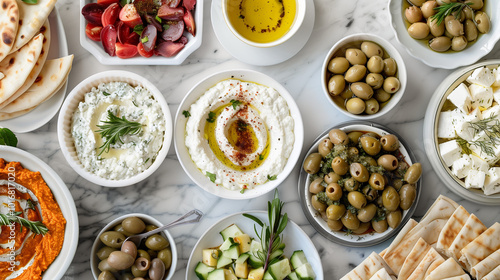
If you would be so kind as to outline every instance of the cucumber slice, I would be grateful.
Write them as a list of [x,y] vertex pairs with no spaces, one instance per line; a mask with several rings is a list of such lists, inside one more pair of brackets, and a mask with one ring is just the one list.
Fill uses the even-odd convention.
[[229,249],[234,243],[235,245],[234,239],[230,237],[231,238],[226,239],[220,246],[219,249],[222,251]]
[[258,268],[262,266],[263,266],[263,262],[258,258],[256,257],[257,255],[257,251],[262,251],[262,247],[261,243],[255,240],[252,240],[250,246],[250,250],[249,252],[250,256],[248,260],[248,264],[253,268]]
[[226,257],[222,255],[223,256],[220,256],[217,262],[217,269],[225,267],[231,264],[234,261],[230,258]]
[[295,272],[293,272],[289,274],[288,277],[290,280],[300,280]]
[[270,271],[266,271],[264,275],[263,280],[274,280],[273,278],[269,272]]
[[230,237],[233,238],[238,235],[244,234],[243,233],[239,227],[237,225],[233,224],[232,224],[220,232],[221,236],[223,237],[224,241]]
[[271,265],[270,265],[268,270],[274,280],[282,280],[286,277],[291,273],[291,269],[289,259],[285,258],[281,260]]
[[224,251],[222,251],[222,256],[225,257],[235,260],[240,256],[239,244],[234,244],[228,249]]
[[308,263],[307,259],[304,252],[301,250],[296,250],[298,251],[294,251],[290,259],[290,262],[294,270],[306,263]]
[[207,280],[208,274],[212,271],[216,269],[207,265],[202,262],[199,262],[195,268],[195,273],[200,280]]
[[235,263],[238,264],[240,264],[246,262],[247,260],[250,256],[248,253],[245,253],[241,254],[238,258]]
[[295,271],[301,280],[314,280],[316,277],[311,265],[308,263],[306,263],[296,269]]
[[225,276],[224,269],[216,269],[208,273],[208,275],[207,280],[225,280]]
[[248,259],[248,263],[252,268],[256,268],[263,267],[263,262],[258,258],[255,255],[251,254]]
[[284,253],[283,250],[275,250],[277,251],[273,252],[273,255],[272,253],[269,259],[271,260],[276,258],[280,256]]

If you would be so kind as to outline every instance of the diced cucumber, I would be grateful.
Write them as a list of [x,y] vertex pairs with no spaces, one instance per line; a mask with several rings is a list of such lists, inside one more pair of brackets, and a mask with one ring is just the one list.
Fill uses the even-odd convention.
[[264,274],[263,280],[274,280],[270,273],[268,272],[270,271],[266,271]]
[[217,269],[225,267],[233,262],[234,261],[230,258],[224,256],[220,256],[217,262]]
[[220,232],[221,236],[223,237],[224,241],[230,237],[233,238],[238,235],[244,234],[243,233],[239,227],[237,225],[233,224],[232,224]]
[[256,268],[263,267],[263,262],[258,258],[255,255],[251,254],[248,259],[248,263],[252,268]]
[[288,276],[289,279],[292,280],[300,280],[295,272],[291,272]]
[[298,251],[294,251],[290,259],[290,262],[294,270],[306,263],[308,263],[307,259],[304,252],[301,250],[296,250]]
[[195,274],[197,275],[200,280],[207,280],[208,274],[212,271],[216,269],[207,265],[202,262],[199,262],[195,268]]
[[271,260],[276,258],[282,255],[283,254],[283,250],[277,250],[275,251],[274,251],[271,255],[269,259]]
[[250,246],[250,250],[249,252],[250,256],[248,260],[248,264],[254,268],[258,268],[262,266],[263,266],[263,262],[258,258],[257,257],[257,251],[262,251],[262,247],[261,243],[255,240],[252,240]]
[[216,269],[208,273],[208,275],[207,280],[225,280],[225,276],[224,269]]
[[308,263],[306,263],[296,269],[295,271],[301,280],[314,280],[316,277],[311,265]]
[[244,254],[241,254],[238,258],[235,263],[237,264],[239,263],[243,263],[247,261],[247,259],[251,256],[247,253],[242,253]]
[[251,239],[249,235],[247,234],[242,234],[234,237],[234,241],[240,245],[240,252],[243,253],[248,252],[250,249]]
[[209,249],[203,249],[202,252],[202,260],[206,265],[214,267],[217,265],[217,261],[219,257],[219,250],[217,249],[211,248]]
[[238,258],[240,254],[239,248],[239,244],[235,243],[237,244],[234,244],[228,249],[224,251],[222,251],[222,256],[225,257],[235,260],[238,259]]
[[257,268],[250,270],[248,277],[248,280],[262,280],[264,275],[264,268],[262,267],[258,268]]
[[219,250],[223,251],[229,249],[229,246],[230,248],[233,244],[237,244],[234,241],[234,239],[230,237],[231,238],[226,239],[219,247]]
[[268,270],[274,280],[282,280],[288,275],[291,273],[291,269],[289,259],[285,258],[281,260],[271,265],[270,265]]

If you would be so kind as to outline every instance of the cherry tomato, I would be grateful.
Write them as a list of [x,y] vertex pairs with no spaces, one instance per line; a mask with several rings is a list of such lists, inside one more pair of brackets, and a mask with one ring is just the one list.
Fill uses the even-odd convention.
[[116,43],[117,39],[117,31],[114,25],[111,24],[104,27],[101,32],[101,39],[104,50],[111,56],[115,56],[116,51],[115,48]]
[[99,4],[95,3],[90,3],[88,4],[87,4],[83,7],[81,12],[85,19],[89,22],[95,25],[102,25],[101,19],[104,12],[105,7]]
[[188,10],[193,10],[196,4],[196,0],[184,0],[182,4],[183,4],[184,7]]
[[127,43],[128,36],[130,35],[130,27],[127,26],[124,22],[120,21],[119,21],[116,26],[117,30],[118,41],[123,44],[126,43]]
[[137,45],[140,41],[140,36],[135,32],[131,32],[128,36],[126,40],[126,43],[134,45]]
[[195,22],[193,17],[190,11],[188,10],[187,10],[183,17],[183,20],[185,24],[187,31],[193,35],[194,37],[195,35],[196,30],[195,27]]
[[141,34],[141,41],[146,51],[148,52],[153,50],[156,44],[157,34],[157,30],[155,26],[153,25],[147,25],[144,29]]
[[104,27],[108,25],[113,24],[115,23],[119,15],[120,11],[120,7],[118,3],[113,3],[107,7],[102,15],[102,24]]
[[100,35],[103,28],[103,27],[99,25],[95,25],[89,22],[90,23],[87,23],[85,31],[88,38],[89,37],[91,40],[96,41],[101,41]]
[[119,3],[120,0],[97,0],[97,3],[107,7],[108,6],[114,3]]
[[143,57],[149,58],[149,57],[153,56],[154,52],[154,50],[152,50],[148,52],[145,50],[143,45],[140,41],[138,45],[137,44],[138,53]]
[[139,24],[142,24],[142,20],[134,5],[132,4],[126,4],[121,10],[119,15],[119,19],[125,23],[127,25],[132,28]]
[[122,44],[118,42],[116,44],[116,56],[118,56],[120,58],[125,59],[133,57],[138,54],[138,49],[136,45],[126,44]]

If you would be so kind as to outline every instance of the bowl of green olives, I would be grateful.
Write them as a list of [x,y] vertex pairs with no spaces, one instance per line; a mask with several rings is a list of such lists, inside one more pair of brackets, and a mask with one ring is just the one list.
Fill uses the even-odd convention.
[[95,280],[134,279],[167,280],[172,278],[177,264],[177,252],[174,240],[170,233],[166,230],[159,234],[154,234],[144,239],[138,248],[133,242],[124,240],[129,236],[150,231],[164,225],[153,217],[139,213],[132,213],[120,217],[107,224],[99,233],[92,246],[90,260],[92,273]]
[[302,209],[310,223],[318,232],[331,241],[347,246],[358,247],[372,246],[388,239],[397,233],[411,217],[416,208],[420,196],[422,168],[404,140],[392,130],[379,124],[361,121],[353,121],[337,125],[321,134],[313,143],[303,159],[298,186]]
[[373,34],[360,33],[345,37],[337,42],[328,52],[322,66],[322,88],[329,102],[342,113],[352,118],[365,120],[379,117],[390,111],[401,99],[405,91],[407,80],[407,75],[404,61],[395,47],[385,39]]

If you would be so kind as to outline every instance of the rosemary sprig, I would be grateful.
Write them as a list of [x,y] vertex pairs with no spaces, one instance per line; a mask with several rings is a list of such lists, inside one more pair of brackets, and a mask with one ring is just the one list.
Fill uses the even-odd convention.
[[[269,226],[256,217],[250,214],[244,214],[242,215],[253,220],[262,227],[260,234],[254,224],[254,229],[257,236],[260,239],[262,247],[262,251],[257,251],[256,257],[264,263],[264,271],[266,271],[269,265],[282,256],[278,251],[285,249],[285,244],[281,242],[282,238],[280,235],[284,230],[288,222],[288,218],[286,213],[282,216],[281,214],[284,203],[279,199],[277,189],[273,200],[268,202],[268,212]],[[270,258],[272,254],[273,259]]]
[[40,234],[44,235],[49,231],[47,227],[40,221],[31,221],[25,218],[19,217],[19,215],[23,213],[21,212],[13,212],[13,214],[12,215],[0,214],[0,225],[7,225],[7,226],[12,224],[12,222],[17,223],[21,225],[20,231],[22,232],[23,228],[23,226],[27,228],[36,234]]
[[437,20],[437,25],[440,25],[448,15],[455,13],[454,16],[458,19],[462,10],[465,8],[470,8],[471,3],[452,2],[433,8],[438,12],[432,16],[431,17],[431,21]]
[[482,140],[472,141],[468,144],[479,147],[481,150],[483,152],[490,156],[494,156],[494,147],[500,145],[500,122],[494,114],[489,117],[484,119],[473,122],[472,121],[469,125],[472,130],[473,128],[474,136],[483,131],[485,133],[486,139]]
[[125,119],[125,117],[120,118],[115,115],[110,111],[108,111],[108,120],[104,121],[102,125],[96,125],[100,129],[95,132],[100,133],[102,138],[107,140],[99,147],[100,151],[98,155],[99,156],[104,152],[109,152],[110,146],[115,144],[119,142],[123,144],[121,137],[128,134],[132,135],[137,134],[141,131],[142,125],[138,122],[129,121]]

